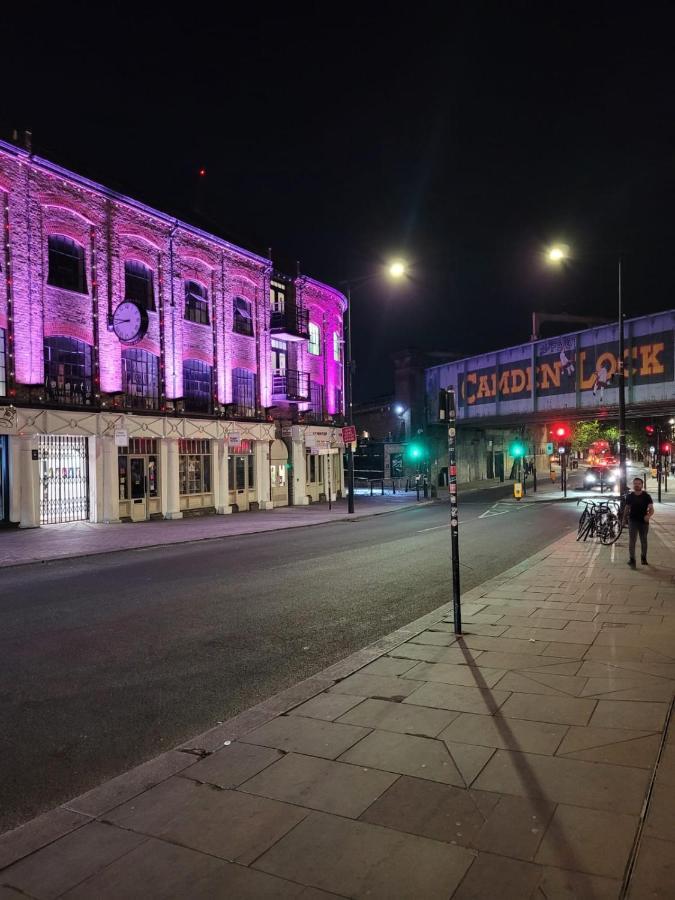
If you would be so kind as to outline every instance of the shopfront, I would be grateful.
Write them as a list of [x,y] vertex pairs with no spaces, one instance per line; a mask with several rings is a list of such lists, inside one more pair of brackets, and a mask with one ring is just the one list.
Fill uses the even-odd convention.
[[229,501],[233,511],[245,511],[258,506],[258,498],[255,474],[255,462],[253,442],[248,440],[241,440],[240,442],[228,447],[228,471]]
[[282,440],[276,439],[272,444],[270,452],[270,467],[271,499],[274,507],[287,506],[289,502],[288,485],[288,449]]
[[119,514],[121,520],[142,521],[161,515],[161,502],[159,488],[159,441],[155,438],[129,438],[127,447],[118,447]]
[[37,438],[37,451],[39,466],[39,514],[40,524],[53,524],[89,520],[89,456],[88,437],[39,434]]
[[8,442],[8,437],[0,435],[0,526],[9,524],[9,460],[8,455],[9,451]]
[[179,463],[179,485],[180,509],[184,514],[193,511],[214,511],[214,496],[212,486],[212,443],[210,439],[196,438],[183,438],[178,441]]

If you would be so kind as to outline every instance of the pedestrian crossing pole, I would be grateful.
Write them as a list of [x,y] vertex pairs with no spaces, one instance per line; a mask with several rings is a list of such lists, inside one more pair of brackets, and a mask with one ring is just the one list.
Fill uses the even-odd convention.
[[457,636],[462,634],[461,610],[459,556],[459,532],[456,453],[456,413],[455,392],[453,388],[440,390],[439,395],[439,421],[447,422],[448,448],[448,487],[450,499],[450,522],[451,544],[453,606],[454,632]]

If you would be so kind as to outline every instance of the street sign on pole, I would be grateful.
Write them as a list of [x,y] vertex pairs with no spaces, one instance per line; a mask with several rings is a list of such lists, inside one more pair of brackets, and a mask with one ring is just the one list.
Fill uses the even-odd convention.
[[449,389],[440,391],[439,400],[439,417],[441,421],[446,421],[448,428],[448,488],[450,496],[450,515],[452,566],[453,605],[454,633],[458,635],[462,634],[459,558],[459,537],[456,452],[456,414],[455,393],[453,389]]
[[356,442],[357,438],[356,431],[356,427],[352,425],[347,425],[342,428],[342,436],[344,444],[347,445]]

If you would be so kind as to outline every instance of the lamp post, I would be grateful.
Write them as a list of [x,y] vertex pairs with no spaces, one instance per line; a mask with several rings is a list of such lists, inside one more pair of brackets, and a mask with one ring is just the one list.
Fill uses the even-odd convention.
[[[619,435],[619,462],[620,494],[624,495],[627,488],[626,455],[626,421],[624,364],[625,347],[622,279],[623,263],[622,256],[618,255],[618,322],[619,350],[617,364],[617,372],[619,379],[618,387]],[[570,257],[569,247],[565,245],[554,245],[547,251],[546,256],[549,262],[555,264],[561,264]]]
[[[346,378],[345,383],[347,422],[348,426],[353,426],[353,373],[354,363],[352,353],[351,300],[353,286],[362,284],[377,278],[378,274],[370,274],[357,279],[347,280],[340,283],[346,287],[347,305],[347,337],[345,343],[346,350],[345,367]],[[353,514],[355,510],[354,505],[354,457],[353,446],[351,441],[347,448],[348,494],[348,514]],[[402,260],[393,260],[386,269],[391,280],[400,280],[407,274],[407,266]]]

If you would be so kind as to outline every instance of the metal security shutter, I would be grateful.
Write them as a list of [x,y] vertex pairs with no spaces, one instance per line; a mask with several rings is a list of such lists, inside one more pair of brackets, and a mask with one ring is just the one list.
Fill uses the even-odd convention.
[[40,435],[38,439],[40,467],[40,524],[53,524],[87,520],[89,515],[88,439],[81,437],[54,435]]

